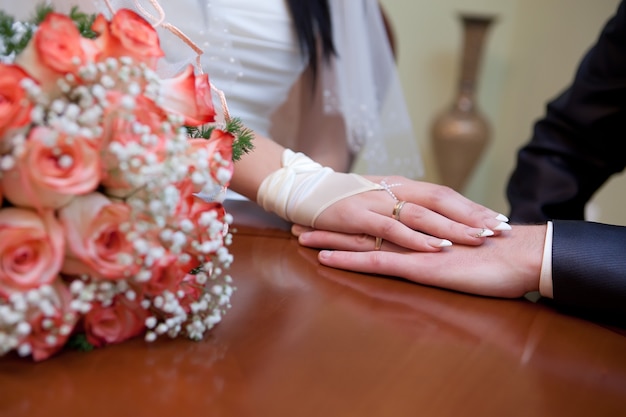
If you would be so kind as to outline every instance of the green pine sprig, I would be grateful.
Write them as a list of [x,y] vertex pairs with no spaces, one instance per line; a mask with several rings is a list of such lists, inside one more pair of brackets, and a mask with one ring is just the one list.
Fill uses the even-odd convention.
[[87,14],[80,11],[77,6],[73,6],[69,13],[69,17],[73,20],[77,27],[81,35],[86,38],[92,39],[96,37],[97,33],[92,30],[92,28],[96,15],[94,14]]
[[[42,22],[48,14],[54,11],[54,8],[49,5],[41,4],[36,6],[34,14],[32,18],[23,22],[18,21],[13,17],[0,10],[0,51],[0,56],[10,56],[14,57],[23,51],[31,39],[37,26]],[[75,24],[82,36],[88,38],[95,38],[97,34],[91,28],[96,15],[80,12],[77,6],[74,6],[68,15]]]
[[[229,120],[222,129],[224,131],[233,135],[235,139],[232,146],[233,157],[233,161],[238,161],[243,155],[252,151],[254,147],[253,142],[253,133],[250,129],[246,128],[240,120],[236,118]],[[215,126],[204,125],[206,126],[196,127],[187,126],[188,135],[192,138],[198,138],[209,139],[215,127]]]
[[53,6],[44,4],[40,4],[36,6],[34,16],[30,21],[30,23],[32,23],[36,25],[39,25],[45,18],[48,14],[54,11]]
[[226,125],[225,130],[230,133],[235,137],[233,144],[233,161],[238,161],[244,154],[248,153],[254,149],[253,140],[254,135],[252,131],[244,126],[240,119],[234,118],[229,121]]
[[0,10],[0,55],[5,56],[15,56],[21,52],[27,45],[31,38],[34,31],[34,25],[27,22],[23,24],[17,24],[13,17]]

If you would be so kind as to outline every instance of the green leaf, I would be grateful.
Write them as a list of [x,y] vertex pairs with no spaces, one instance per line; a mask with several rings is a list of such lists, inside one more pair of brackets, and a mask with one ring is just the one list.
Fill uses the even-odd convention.
[[87,352],[93,350],[94,346],[90,343],[88,341],[84,333],[79,333],[71,336],[64,346],[70,349]]

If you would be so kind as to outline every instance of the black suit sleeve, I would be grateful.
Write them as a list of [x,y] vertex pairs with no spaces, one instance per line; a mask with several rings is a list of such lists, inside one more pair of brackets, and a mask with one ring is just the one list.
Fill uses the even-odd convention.
[[606,319],[621,325],[626,323],[626,227],[579,221],[553,221],[552,267],[554,303],[563,308],[601,319]]
[[584,57],[570,87],[547,105],[546,116],[535,124],[532,139],[518,153],[517,165],[510,179],[506,193],[511,206],[511,220],[518,222],[539,222],[551,219],[584,219],[584,206],[596,190],[612,175],[623,170],[626,162],[626,5],[622,2],[613,18],[608,21],[597,42]]

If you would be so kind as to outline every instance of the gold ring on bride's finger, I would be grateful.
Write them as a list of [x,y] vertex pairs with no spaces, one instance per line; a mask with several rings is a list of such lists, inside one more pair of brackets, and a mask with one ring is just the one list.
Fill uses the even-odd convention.
[[406,201],[399,201],[394,205],[392,213],[392,218],[399,221],[400,219],[400,213]]
[[380,237],[376,237],[375,242],[374,250],[376,250],[376,251],[380,250],[383,242],[383,239]]

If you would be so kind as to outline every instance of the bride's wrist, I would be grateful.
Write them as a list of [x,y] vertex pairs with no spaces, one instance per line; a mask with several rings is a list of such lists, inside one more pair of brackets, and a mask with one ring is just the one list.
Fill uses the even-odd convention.
[[336,202],[348,197],[365,191],[383,189],[380,185],[374,183],[359,175],[334,172],[331,168],[324,167],[301,153],[295,153],[289,149],[285,149],[282,158],[282,167],[266,177],[258,188],[257,201],[265,210],[273,212],[285,219],[292,222],[313,227],[320,214],[327,208]]

